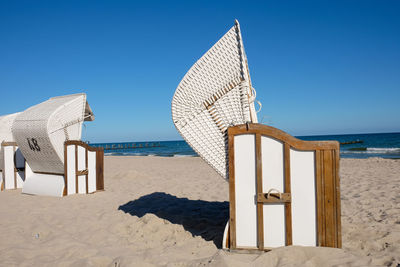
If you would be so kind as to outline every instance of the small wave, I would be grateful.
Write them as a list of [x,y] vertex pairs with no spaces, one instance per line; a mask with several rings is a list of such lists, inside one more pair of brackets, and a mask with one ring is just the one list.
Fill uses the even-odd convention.
[[175,157],[197,157],[197,155],[188,155],[180,154],[176,154],[172,156]]

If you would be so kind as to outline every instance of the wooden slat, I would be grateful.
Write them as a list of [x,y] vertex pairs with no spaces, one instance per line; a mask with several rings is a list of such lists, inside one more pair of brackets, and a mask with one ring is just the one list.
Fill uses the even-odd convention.
[[341,248],[342,247],[341,228],[341,208],[340,187],[339,167],[340,155],[340,150],[335,150],[335,173],[334,171],[335,176],[335,180],[336,198],[336,211],[337,219],[336,217],[337,233],[337,242],[336,246],[337,248]]
[[322,176],[323,166],[323,154],[320,150],[316,150],[315,155],[316,177],[315,181],[316,181],[317,211],[317,245],[320,246],[324,246],[325,242],[325,226],[324,219],[325,221],[324,206],[324,199],[323,197],[324,193],[324,189]]
[[63,196],[66,196],[68,193],[68,175],[67,177],[68,171],[68,167],[67,160],[68,162],[67,153],[67,145],[68,144],[64,143],[64,185]]
[[79,176],[84,175],[88,175],[88,171],[86,168],[85,170],[81,170],[79,171],[78,169],[77,174]]
[[336,233],[335,218],[334,214],[335,210],[334,196],[335,198],[334,191],[335,187],[333,173],[333,158],[331,150],[324,150],[323,153],[324,160],[323,163],[324,164],[323,177],[325,186],[324,190],[325,190],[324,196],[325,216],[325,225],[326,229],[325,238],[325,246],[331,247],[335,247],[335,239]]
[[[290,146],[287,142],[284,145],[284,192],[290,195],[291,195],[291,183],[290,162]],[[286,238],[285,243],[287,246],[292,245],[292,219],[291,206],[291,202],[287,202],[286,204],[285,202],[285,222]]]
[[75,188],[76,192],[74,193],[78,194],[79,192],[78,187],[79,189],[78,184],[78,147],[76,143],[75,146],[75,176],[76,184]]
[[[14,176],[14,189],[17,189],[17,170],[15,166],[15,164],[13,164]],[[13,156],[15,160],[15,158],[16,147],[14,144],[13,149]]]
[[230,226],[229,232],[230,246],[231,249],[236,249],[236,218],[235,195],[235,179],[234,156],[234,135],[229,134],[229,128],[228,130],[228,150],[229,184],[229,206],[230,218],[229,222]]
[[86,194],[90,193],[88,191],[88,150],[89,149],[85,148],[85,168],[86,174],[85,172],[86,180],[85,178],[86,184]]
[[267,193],[257,193],[257,203],[260,203],[261,205],[264,203],[290,203],[291,201],[291,194],[286,192],[281,194],[275,193],[271,193],[268,198],[267,195]]
[[[261,141],[261,135],[256,133],[255,138],[256,161],[256,194],[259,196],[263,196],[262,179],[262,164]],[[263,203],[261,202],[257,202],[257,235],[258,249],[260,250],[264,250],[264,234],[263,211]]]
[[104,150],[97,150],[96,153],[96,191],[103,190],[104,190]]
[[[1,191],[5,190],[5,167],[4,165],[3,167],[2,172],[2,176],[3,176],[1,184]],[[5,149],[1,149],[3,154],[2,157],[3,155],[3,166],[4,164],[5,154]],[[1,145],[3,146],[4,140]]]
[[340,144],[336,141],[304,141],[296,138],[276,128],[267,125],[250,123],[249,124],[245,124],[234,126],[229,128],[229,133],[232,135],[245,134],[260,134],[265,136],[269,136],[287,143],[292,147],[299,150],[305,150],[328,149],[338,149]]

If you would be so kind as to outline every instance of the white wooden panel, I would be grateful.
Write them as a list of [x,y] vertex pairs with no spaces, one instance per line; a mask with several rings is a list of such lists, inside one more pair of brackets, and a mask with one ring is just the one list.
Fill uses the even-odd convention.
[[[267,193],[271,189],[275,189],[284,192],[284,161],[283,154],[284,148],[282,142],[281,142],[269,137],[263,136],[261,138],[261,147],[262,163],[263,193]],[[264,204],[263,207],[264,235],[264,247],[277,247],[285,245],[285,217],[284,204]]]
[[256,190],[256,172],[255,149],[255,135],[251,134],[247,134],[245,135],[239,135],[234,137],[234,149],[235,183],[235,195],[236,217],[236,237],[237,247],[257,247],[257,218],[255,198]]
[[316,246],[317,229],[316,226],[316,201],[315,178],[315,158],[314,151],[299,151],[291,149],[290,152],[291,187],[292,207],[292,235],[293,245]]
[[15,189],[16,187],[14,173],[14,147],[12,146],[5,146],[3,147],[4,155],[4,164],[3,177],[5,185],[4,189]]
[[67,148],[67,187],[68,195],[77,193],[76,192],[76,181],[75,162],[75,145],[68,145]]
[[86,169],[86,149],[84,147],[80,146],[78,146],[78,171],[82,171]]
[[81,194],[86,194],[86,175],[82,175],[78,176],[78,193]]
[[88,151],[88,192],[91,193],[95,192],[96,190],[96,152],[92,151]]
[[18,171],[16,174],[17,188],[22,188],[24,183],[25,177],[25,172],[23,171]]
[[33,171],[32,170],[26,160],[25,162],[25,181],[26,179],[26,178],[32,175],[33,175]]

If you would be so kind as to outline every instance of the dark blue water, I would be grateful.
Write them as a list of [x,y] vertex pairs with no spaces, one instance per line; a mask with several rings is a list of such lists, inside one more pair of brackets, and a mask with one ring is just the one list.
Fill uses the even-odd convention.
[[297,138],[304,140],[335,140],[340,142],[340,143],[356,141],[362,141],[362,143],[350,144],[341,144],[340,149],[340,156],[344,158],[366,158],[371,157],[394,158],[400,158],[400,133],[378,133],[376,134],[359,134],[337,135],[313,136],[302,136]]
[[[400,133],[381,133],[377,134],[363,134],[341,135],[307,136],[296,137],[303,140],[335,140],[344,143],[342,142],[362,141],[362,143],[350,144],[344,144],[340,146],[341,153],[341,157],[346,158],[366,158],[371,157],[394,158],[400,158]],[[126,155],[145,156],[163,156],[167,157],[186,156],[198,156],[185,141],[155,141],[153,142],[136,142],[114,143],[105,143],[91,144],[91,145],[105,148],[105,155],[118,155],[122,156]]]

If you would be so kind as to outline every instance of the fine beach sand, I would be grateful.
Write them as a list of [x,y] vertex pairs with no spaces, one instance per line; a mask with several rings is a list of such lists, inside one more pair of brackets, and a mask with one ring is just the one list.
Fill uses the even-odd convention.
[[116,157],[106,156],[105,161],[105,185],[106,191],[89,195],[77,195],[60,198],[23,195],[20,190],[0,191],[0,266],[202,266],[397,266],[400,262],[400,160],[378,159],[342,159],[340,163],[342,210],[342,229],[343,249],[300,247],[283,247],[264,254],[254,253],[250,254],[224,251],[220,249],[223,232],[228,216],[228,183],[221,178],[205,163],[198,157],[163,158],[159,157]]

